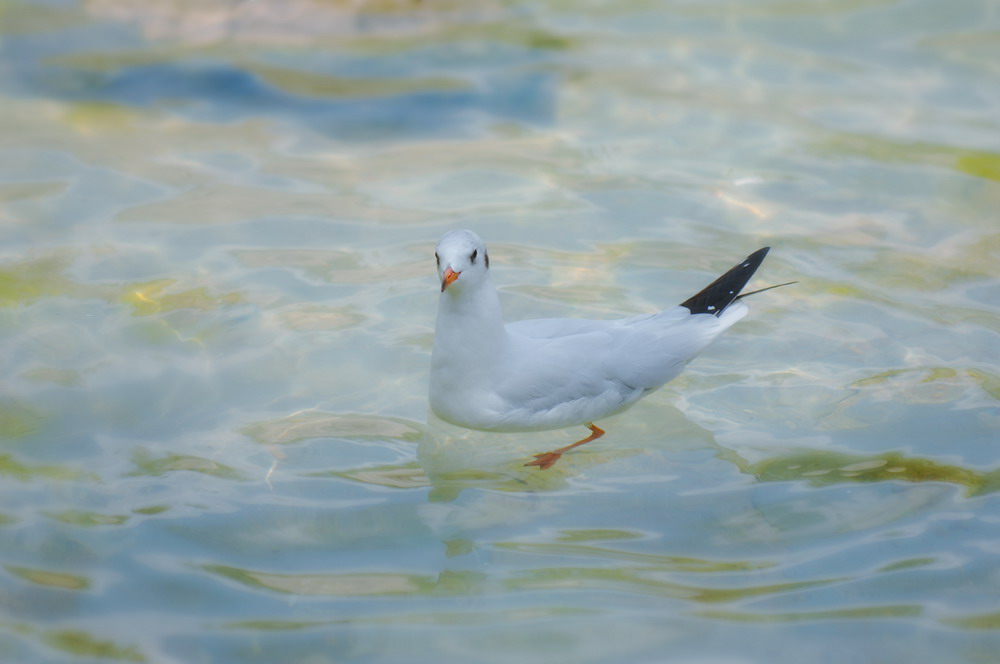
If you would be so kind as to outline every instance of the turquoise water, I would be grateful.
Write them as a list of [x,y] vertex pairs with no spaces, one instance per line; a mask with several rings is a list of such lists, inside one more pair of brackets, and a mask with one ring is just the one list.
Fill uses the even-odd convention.
[[[623,662],[740,663],[995,662],[1000,637],[1000,6],[988,0],[679,2],[181,2],[0,0],[0,660],[14,662]],[[681,301],[758,246],[774,247],[753,285],[800,281],[751,299],[751,313],[669,385],[625,413],[598,423],[609,433],[543,472],[522,467],[531,455],[581,438],[585,428],[530,434],[487,434],[456,429],[427,415],[426,390],[437,290],[432,248],[453,227],[472,227],[486,239],[508,320],[545,316],[610,317],[650,311]]]

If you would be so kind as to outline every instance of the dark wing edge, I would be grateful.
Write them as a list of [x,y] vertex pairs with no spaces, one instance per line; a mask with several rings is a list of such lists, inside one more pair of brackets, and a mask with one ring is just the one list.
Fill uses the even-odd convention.
[[740,292],[746,285],[763,261],[771,247],[763,247],[750,255],[699,292],[679,305],[689,309],[692,314],[704,313],[718,316],[740,296]]

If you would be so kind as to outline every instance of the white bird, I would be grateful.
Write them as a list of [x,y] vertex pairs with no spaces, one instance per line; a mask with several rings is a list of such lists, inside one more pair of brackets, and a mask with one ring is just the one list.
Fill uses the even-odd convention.
[[470,429],[507,432],[545,430],[585,424],[592,434],[570,445],[538,455],[525,465],[548,469],[568,450],[596,439],[606,433],[592,422],[624,410],[677,376],[688,362],[749,311],[740,293],[770,249],[761,248],[682,304],[657,313],[614,320],[540,319],[504,324],[497,292],[491,278],[489,256],[481,237],[468,230],[451,230],[440,239],[435,252],[441,289],[431,364],[429,397],[432,411],[443,420]]

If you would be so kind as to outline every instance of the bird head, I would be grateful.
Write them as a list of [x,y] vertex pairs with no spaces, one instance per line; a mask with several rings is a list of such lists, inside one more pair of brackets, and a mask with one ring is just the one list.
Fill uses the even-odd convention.
[[437,261],[438,274],[441,282],[441,291],[445,292],[449,287],[460,289],[481,282],[485,277],[489,268],[489,259],[486,248],[481,238],[470,230],[451,230],[441,238],[436,248],[435,256]]

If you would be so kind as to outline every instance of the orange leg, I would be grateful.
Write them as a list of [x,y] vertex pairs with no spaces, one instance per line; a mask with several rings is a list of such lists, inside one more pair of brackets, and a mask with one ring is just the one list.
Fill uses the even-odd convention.
[[591,435],[581,440],[567,446],[548,452],[535,455],[535,460],[524,465],[527,466],[537,466],[542,470],[547,469],[554,465],[560,458],[565,453],[574,448],[597,439],[604,435],[605,431],[601,429],[592,423],[586,423],[586,426],[592,431]]

